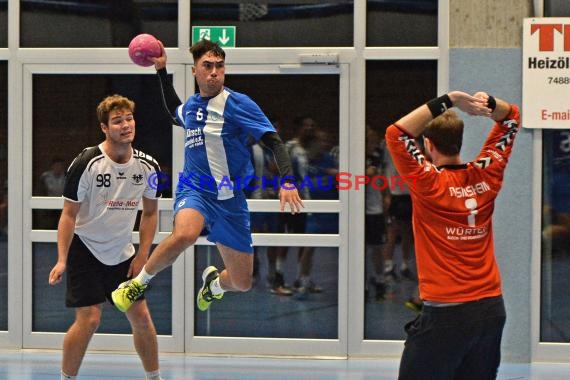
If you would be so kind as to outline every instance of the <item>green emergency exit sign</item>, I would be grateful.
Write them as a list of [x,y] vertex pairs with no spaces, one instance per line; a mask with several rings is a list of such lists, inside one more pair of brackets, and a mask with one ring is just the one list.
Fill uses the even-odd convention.
[[192,44],[196,43],[202,39],[207,39],[218,44],[222,47],[236,47],[236,26],[192,26]]

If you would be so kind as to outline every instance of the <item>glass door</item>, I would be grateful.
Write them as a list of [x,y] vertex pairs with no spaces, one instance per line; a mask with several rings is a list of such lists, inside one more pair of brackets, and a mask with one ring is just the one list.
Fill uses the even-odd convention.
[[[61,197],[62,189],[53,189],[45,184],[54,185],[71,162],[84,148],[96,145],[104,140],[96,115],[96,107],[102,99],[111,94],[120,94],[134,101],[137,132],[133,146],[156,158],[165,172],[173,166],[172,149],[175,133],[170,118],[162,112],[160,99],[153,99],[151,94],[160,94],[155,72],[133,66],[109,65],[104,67],[95,65],[52,65],[30,64],[24,66],[23,128],[24,140],[23,164],[28,174],[23,181],[24,206],[23,225],[23,277],[30,281],[23,281],[23,348],[60,348],[63,336],[75,318],[74,309],[65,307],[65,274],[62,282],[54,286],[48,285],[48,276],[57,259],[57,225],[63,202]],[[158,277],[147,297],[159,338],[159,346],[166,351],[182,351],[184,325],[182,313],[184,298],[183,287],[174,285],[183,282],[184,257]],[[130,326],[125,315],[106,302],[99,328],[88,348],[98,350],[132,350],[132,339],[124,334],[130,334]],[[160,226],[155,238],[155,244],[169,234],[163,229],[172,205],[170,187],[165,190],[165,199],[159,200]],[[183,90],[184,78],[184,66],[171,65],[170,69],[175,85]],[[132,241],[137,248],[138,234],[136,225]]]
[[[253,146],[258,183],[248,195],[255,250],[254,287],[247,293],[226,293],[224,299],[206,312],[199,312],[190,301],[187,305],[187,352],[203,353],[286,355],[323,355],[346,356],[347,323],[348,191],[337,190],[336,173],[348,170],[348,103],[344,94],[348,93],[347,64],[321,65],[228,65],[226,71],[226,85],[233,90],[247,94],[258,104],[272,122],[289,150],[305,206],[302,215],[280,214],[276,190],[272,180],[275,170],[271,157],[264,156],[263,147]],[[223,267],[217,248],[203,240],[194,247],[192,259],[186,261],[187,279],[195,279],[186,287],[191,296],[201,284],[201,272],[210,264]]]

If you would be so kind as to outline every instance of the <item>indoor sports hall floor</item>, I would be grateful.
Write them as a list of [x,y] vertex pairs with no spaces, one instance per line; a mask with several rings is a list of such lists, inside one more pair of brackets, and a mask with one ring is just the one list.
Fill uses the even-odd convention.
[[[216,357],[195,357],[179,354],[161,356],[161,369],[163,378],[167,380],[383,380],[397,380],[398,361],[382,359],[345,360],[337,359],[295,359]],[[59,380],[59,366],[61,353],[57,351],[25,351],[0,351],[0,379],[21,380]],[[140,366],[137,356],[129,354],[97,353],[88,353],[82,367],[79,379],[144,379],[144,374]],[[517,364],[505,363],[500,366],[498,380],[559,380],[570,379],[570,364],[554,364],[550,363],[530,364]]]
[[[366,380],[397,380],[399,359],[302,359],[194,356],[180,354],[160,354],[162,376],[167,380]],[[249,293],[225,299],[226,307],[212,310],[213,320],[226,319],[225,310],[238,303],[249,305],[263,303],[261,310],[271,310],[278,315],[288,315],[286,322],[278,324],[285,326],[299,326],[298,319],[308,317],[319,322],[320,330],[335,334],[336,324],[331,322],[327,310],[336,310],[338,261],[334,252],[329,249],[319,249],[315,255],[320,270],[315,273],[315,280],[325,289],[324,293],[312,295],[310,299],[300,302],[292,297],[284,298],[270,294],[264,280],[264,269],[263,255],[261,260],[262,274],[256,286]],[[0,350],[0,380],[59,380],[61,350]],[[366,304],[367,320],[365,335],[370,339],[404,339],[402,324],[415,315],[403,306],[404,295],[409,293],[411,289],[402,289],[395,300],[376,302],[369,299]],[[82,366],[78,380],[85,379],[144,379],[144,374],[137,355],[127,353],[88,352]],[[570,379],[570,364],[544,363],[502,363],[499,372],[498,380],[561,380]],[[275,316],[262,314],[257,309],[255,323],[268,329],[266,321],[274,321]],[[551,321],[554,330],[568,331],[568,319]],[[40,298],[45,296],[50,304],[61,302],[53,291],[48,295],[41,294]],[[236,333],[226,328],[215,332],[222,336],[231,336]],[[44,281],[48,274],[37,269],[37,281]],[[51,262],[37,262],[38,268],[51,268]],[[399,287],[410,288],[415,284],[402,281]],[[70,321],[66,321],[55,331],[64,331]],[[290,269],[287,278],[294,279],[294,264]],[[118,318],[111,318],[106,325],[112,326]],[[285,329],[282,333],[288,336],[292,333]],[[46,257],[54,259],[48,255],[39,255],[40,259]],[[170,276],[163,276],[162,282],[168,280]],[[205,263],[198,263],[198,267],[203,268]],[[568,297],[560,297],[560,303]],[[246,315],[254,315],[254,309]],[[197,320],[205,317],[199,314]]]

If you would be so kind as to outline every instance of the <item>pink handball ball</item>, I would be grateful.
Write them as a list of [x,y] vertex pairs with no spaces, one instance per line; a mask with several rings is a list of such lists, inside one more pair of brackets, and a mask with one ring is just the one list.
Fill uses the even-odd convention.
[[128,50],[131,60],[136,64],[140,66],[148,67],[153,65],[155,63],[150,60],[146,57],[157,57],[161,56],[161,50],[160,45],[157,39],[153,36],[149,34],[139,34],[131,40]]

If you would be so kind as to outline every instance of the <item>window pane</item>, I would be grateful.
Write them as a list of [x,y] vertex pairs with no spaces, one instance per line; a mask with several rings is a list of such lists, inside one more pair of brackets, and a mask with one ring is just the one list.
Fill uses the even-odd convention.
[[[369,186],[366,196],[366,234],[365,314],[364,339],[393,340],[402,340],[406,338],[403,326],[414,317],[413,303],[419,303],[411,225],[411,201],[396,183],[397,174],[385,150],[383,141],[386,128],[411,110],[437,94],[437,61],[371,61],[367,63],[366,97],[367,101],[366,166],[367,170],[372,168],[382,176],[382,182],[377,187],[381,188],[386,185],[388,191],[380,192]],[[385,259],[392,259],[393,268],[386,264]],[[385,197],[390,194],[390,203]]]
[[8,117],[7,106],[7,62],[0,62],[0,330],[7,330],[8,326],[7,316],[8,312],[8,269],[7,233],[8,223],[8,177],[8,125],[7,121]]
[[7,42],[7,31],[8,27],[7,16],[7,1],[2,1],[4,2],[0,2],[0,47],[7,47],[8,43]]
[[57,230],[59,220],[61,213],[61,209],[32,209],[32,229]]
[[552,17],[566,17],[570,16],[570,3],[566,0],[544,0],[544,15]]
[[5,332],[8,328],[8,260],[7,241],[6,236],[3,232],[0,236],[0,330]]
[[543,130],[543,168],[542,233],[541,302],[541,341],[548,342],[570,342],[570,322],[567,317],[569,312],[567,291],[570,281],[570,130]]
[[[287,212],[282,213],[278,212],[274,213],[266,212],[251,212],[251,224],[252,232],[259,233],[286,233],[303,234],[307,233],[312,234],[338,234],[339,228],[339,217],[337,213],[309,213],[291,214]],[[276,203],[276,209],[280,206]]]
[[396,1],[374,0],[368,0],[367,5],[367,46],[437,46],[437,26],[438,0],[419,0],[400,2]]
[[196,26],[236,26],[236,47],[308,47],[353,46],[353,0],[334,0],[325,2],[314,0],[302,0],[290,1],[274,0],[262,1],[220,0],[216,1],[208,0],[192,0],[191,5],[191,25]]
[[[57,260],[57,245],[53,243],[34,243],[32,247],[33,251],[32,328],[32,332],[66,332],[73,322],[75,315],[74,309],[65,307],[66,279],[66,273],[61,283],[54,286],[48,286],[49,273]],[[153,279],[152,287],[145,294],[158,335],[171,335],[172,331],[171,320],[172,306],[171,301],[172,297],[171,286],[171,269],[170,266]],[[124,313],[120,312],[107,301],[103,307],[103,314],[100,326],[96,332],[101,333],[127,334],[131,332],[130,325]]]
[[383,132],[389,125],[419,105],[424,103],[431,98],[437,96],[437,61],[403,61],[368,61],[366,65],[367,74],[366,81],[366,124]]
[[[292,338],[317,339],[338,339],[338,249],[319,247],[311,249],[304,248],[304,257],[308,258],[312,252],[313,270],[304,292],[295,280],[297,276],[297,254],[300,249],[296,247],[256,247],[255,256],[257,264],[254,271],[255,283],[251,290],[245,293],[237,293],[227,292],[221,301],[215,301],[206,312],[201,312],[196,309],[195,336],[251,337]],[[208,265],[214,265],[221,270],[223,266],[219,253],[214,246],[197,246],[195,258],[196,267],[195,278],[195,290],[200,289],[202,272]],[[282,258],[273,268],[271,276],[269,276],[268,256]],[[280,287],[275,284],[275,267],[281,268]]]
[[[338,199],[338,192],[334,178],[338,169],[339,120],[339,77],[335,75],[227,75],[225,84],[234,90],[247,94],[258,104],[272,122],[286,145],[292,160],[293,168],[303,199]],[[247,192],[249,198],[258,199],[277,199],[274,176],[277,172],[272,154],[256,144],[252,146],[253,160],[257,167],[255,175],[259,181],[245,184],[251,190]],[[309,88],[306,83],[312,83]]]
[[21,1],[21,8],[20,42],[22,47],[127,47],[132,38],[141,33],[149,33],[155,35],[167,46],[177,46],[178,5],[176,0],[149,1],[145,0],[90,0],[73,2],[67,1],[46,0],[44,1]]
[[[567,317],[569,311],[567,289],[570,282],[570,205],[568,201],[570,197],[570,130],[542,130],[543,153],[542,184],[543,182],[542,203],[541,289],[541,317],[540,342],[570,342],[570,322]],[[570,17],[570,3],[565,0],[544,0],[544,16],[555,17]]]
[[[122,94],[135,102],[136,137],[133,146],[154,157],[160,163],[162,171],[169,172],[172,165],[172,120],[163,108],[160,97],[159,83],[154,75],[84,75],[72,74],[68,75],[36,74],[33,78],[33,196],[48,195],[45,185],[42,185],[42,175],[52,169],[53,161],[63,160],[66,168],[85,147],[97,145],[103,141],[105,137],[101,130],[96,114],[96,107],[102,99],[111,94]],[[34,225],[43,225],[42,221],[35,220]],[[171,184],[165,195],[171,194]]]

